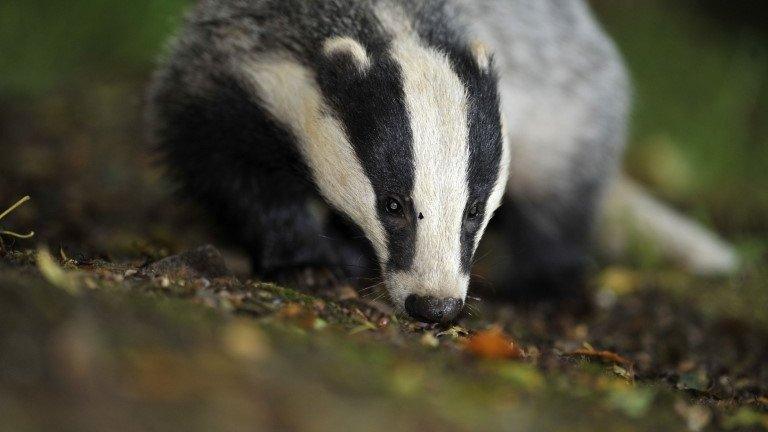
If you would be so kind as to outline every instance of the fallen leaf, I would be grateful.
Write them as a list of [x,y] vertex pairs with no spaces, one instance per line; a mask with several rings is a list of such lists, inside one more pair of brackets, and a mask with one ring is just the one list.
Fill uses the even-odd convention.
[[470,334],[465,328],[455,325],[446,330],[437,333],[435,337],[441,338],[439,337],[447,336],[454,340],[466,337]]
[[513,340],[498,327],[493,327],[489,329],[480,331],[471,336],[464,345],[466,350],[477,357],[489,359],[506,359],[504,358],[518,359],[524,357],[524,353]]
[[348,334],[353,335],[363,332],[368,331],[375,330],[378,328],[369,323],[368,322],[367,324],[363,324],[355,327],[350,330]]
[[303,309],[298,303],[291,302],[287,304],[280,310],[279,314],[281,318],[295,318],[302,313]]
[[438,346],[439,346],[439,340],[431,333],[426,331],[420,339],[420,341],[422,345],[434,348]]
[[579,349],[562,355],[569,357],[584,357],[599,360],[608,363],[614,363],[631,367],[633,366],[633,361],[623,357],[616,353],[609,351],[599,351],[595,349],[589,344],[585,343],[585,348]]
[[346,301],[356,299],[358,298],[358,294],[356,290],[350,286],[345,285],[338,288],[336,293],[338,301]]
[[614,364],[613,367],[613,372],[617,375],[627,380],[632,381],[634,378],[634,374],[629,370],[623,367],[616,364]]
[[693,432],[698,432],[703,430],[712,421],[712,412],[704,406],[698,405],[690,405],[682,400],[678,400],[674,405],[675,411],[684,419],[689,430]]
[[47,249],[40,249],[37,254],[37,265],[40,272],[49,283],[62,289],[72,295],[76,295],[80,293],[80,288],[75,279],[58,265],[50,254]]
[[306,330],[316,329],[317,330],[324,328],[326,323],[318,323],[319,318],[317,313],[314,309],[314,307],[310,308],[305,307],[297,303],[288,303],[280,310],[279,315],[282,318],[292,320],[301,327]]

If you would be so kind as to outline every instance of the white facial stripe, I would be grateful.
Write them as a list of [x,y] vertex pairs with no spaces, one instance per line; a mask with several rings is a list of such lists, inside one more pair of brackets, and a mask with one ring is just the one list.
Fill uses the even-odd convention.
[[403,80],[405,100],[411,122],[415,173],[413,199],[416,211],[425,217],[417,222],[417,234],[413,268],[409,271],[415,279],[408,288],[414,293],[442,297],[465,297],[467,287],[461,271],[461,230],[464,212],[468,200],[467,171],[469,156],[468,140],[469,134],[466,90],[460,78],[454,73],[447,57],[434,49],[421,45],[414,37],[407,35],[394,39],[391,55],[400,65]]
[[495,211],[501,206],[507,187],[510,158],[510,149],[506,121],[502,113],[501,120],[502,153],[499,165],[498,176],[487,202],[485,216],[480,228],[475,238],[473,253],[477,248],[484,232]]
[[326,106],[313,74],[298,62],[286,57],[262,58],[249,62],[243,71],[245,80],[255,92],[263,106],[282,124],[289,127],[298,140],[300,150],[313,175],[320,192],[329,203],[347,215],[363,229],[379,256],[382,263],[388,260],[385,231],[377,216],[375,193],[341,124],[331,114],[332,110]]
[[365,72],[370,68],[371,62],[366,50],[359,42],[349,37],[333,37],[326,40],[323,45],[323,52],[327,57],[339,53],[344,53],[349,54],[354,61],[361,72]]

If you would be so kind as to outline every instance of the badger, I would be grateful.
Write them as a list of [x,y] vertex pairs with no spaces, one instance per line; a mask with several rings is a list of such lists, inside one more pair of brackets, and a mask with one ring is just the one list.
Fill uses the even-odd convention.
[[373,270],[379,274],[396,310],[424,322],[447,323],[457,318],[466,300],[474,254],[492,216],[501,207],[498,225],[511,252],[505,291],[560,296],[580,283],[590,256],[593,233],[605,207],[629,210],[643,230],[653,230],[655,219],[641,216],[650,207],[665,220],[687,226],[689,237],[710,248],[712,266],[731,266],[731,251],[712,236],[660,206],[640,190],[627,186],[618,171],[626,139],[630,97],[629,78],[616,47],[601,29],[584,0],[202,0],[194,6],[152,83],[148,116],[151,134],[181,191],[201,205],[251,257],[254,273],[267,280],[295,280],[305,270],[330,271],[335,278],[353,280]]

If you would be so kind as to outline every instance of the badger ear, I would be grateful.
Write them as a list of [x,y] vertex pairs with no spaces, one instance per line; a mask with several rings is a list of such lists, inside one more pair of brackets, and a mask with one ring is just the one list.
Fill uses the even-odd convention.
[[481,40],[475,40],[470,43],[470,51],[475,59],[478,65],[483,72],[488,72],[490,68],[491,64],[491,54],[488,48]]
[[337,36],[326,39],[323,44],[322,50],[324,55],[331,59],[341,57],[350,62],[361,72],[365,72],[371,67],[371,60],[365,47],[353,38],[344,36]]

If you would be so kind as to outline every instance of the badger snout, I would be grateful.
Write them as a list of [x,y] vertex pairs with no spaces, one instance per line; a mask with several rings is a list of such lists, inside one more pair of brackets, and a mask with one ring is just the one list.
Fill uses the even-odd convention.
[[413,319],[424,322],[445,324],[455,320],[463,309],[468,283],[468,277],[459,272],[433,271],[398,271],[387,273],[386,280],[387,289],[394,305],[397,310],[407,313]]
[[440,298],[410,294],[405,301],[405,310],[414,319],[425,322],[443,324],[453,321],[459,314],[463,307],[463,301],[458,298]]

